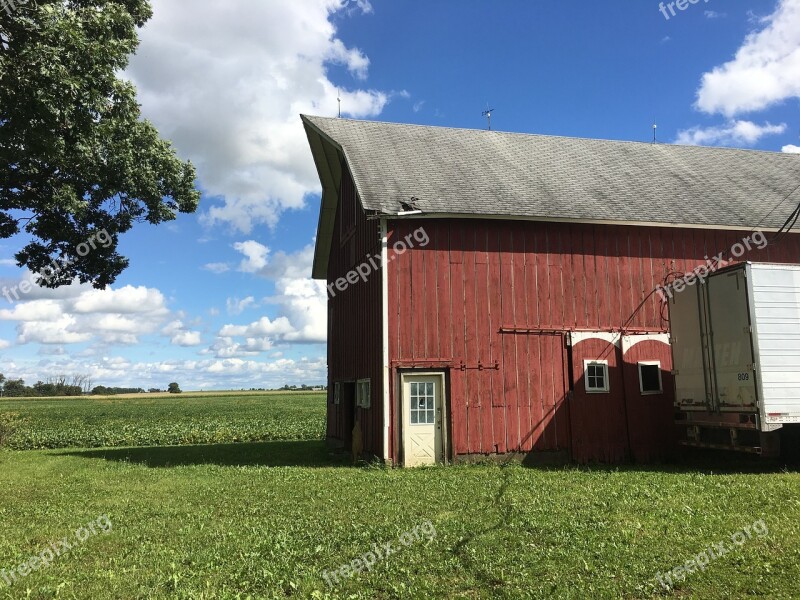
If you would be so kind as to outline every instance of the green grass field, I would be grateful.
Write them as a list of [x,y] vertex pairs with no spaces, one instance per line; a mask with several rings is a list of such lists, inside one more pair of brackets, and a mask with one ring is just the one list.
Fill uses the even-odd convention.
[[[643,469],[532,469],[521,466],[478,465],[407,470],[351,465],[345,456],[330,453],[318,438],[231,444],[10,451],[0,455],[0,569],[12,569],[67,535],[74,548],[7,588],[0,573],[0,598],[621,598],[796,598],[800,567],[800,475],[754,467],[679,467]],[[666,591],[655,578],[723,540],[731,550]],[[367,571],[334,581],[331,572],[389,542],[397,551]],[[142,408],[86,401],[74,407],[83,423],[96,405],[123,426],[126,413],[142,419]],[[223,422],[235,413],[225,397],[205,405],[187,397],[199,420]],[[261,397],[261,418],[269,423],[276,410],[291,412],[296,397]],[[296,419],[302,420],[312,408],[320,422],[308,437],[318,437],[325,399],[298,399]],[[113,525],[109,533],[98,532],[79,543],[75,531],[105,514]],[[734,544],[730,537],[761,518],[769,531]],[[430,520],[430,535],[409,535]],[[152,414],[174,415],[157,404]]]

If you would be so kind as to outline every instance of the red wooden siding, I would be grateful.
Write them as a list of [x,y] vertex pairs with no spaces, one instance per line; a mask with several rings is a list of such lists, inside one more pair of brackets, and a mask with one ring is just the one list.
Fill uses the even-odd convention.
[[[604,340],[592,338],[574,345],[572,351],[573,356],[574,390],[570,405],[572,448],[573,459],[579,462],[619,462],[629,458],[628,423],[626,413],[623,373],[619,358],[619,348],[614,344]],[[585,360],[599,360],[608,362],[609,393],[591,393],[586,391],[584,365]]]
[[[354,284],[347,283],[345,291],[340,291],[335,287],[336,279],[344,277],[358,265],[380,253],[380,239],[379,222],[367,219],[357,199],[355,189],[349,174],[345,171],[341,187],[340,201],[338,206],[328,270],[327,284],[333,284],[333,298],[329,293],[328,378],[329,384],[328,399],[327,438],[344,442],[350,439],[348,415],[351,411],[344,403],[348,399],[343,397],[341,405],[332,404],[335,382],[350,381],[369,378],[371,382],[371,409],[356,409],[355,413],[361,424],[364,451],[379,456],[383,456],[383,443],[382,324],[382,294],[381,273],[377,271],[365,281],[359,280]],[[344,215],[350,214],[355,216],[355,227],[340,226],[344,206]],[[342,240],[341,232],[352,232]]]
[[[671,349],[667,344],[658,341],[646,340],[635,344],[625,352],[623,364],[627,417],[632,458],[637,462],[643,463],[663,460],[668,457],[676,441],[675,429],[672,425],[673,415],[674,390]],[[640,392],[638,365],[640,361],[657,361],[661,362],[662,394],[644,395]]]
[[[661,320],[660,299],[654,294],[635,310],[668,273],[689,271],[742,239],[748,233],[623,226],[603,226],[486,220],[400,220],[389,222],[389,332],[393,457],[398,456],[397,368],[440,368],[448,371],[451,441],[454,455],[562,450],[572,452],[577,460],[651,460],[663,456],[671,443],[671,398],[639,395],[637,360],[659,360],[668,371],[669,349],[654,341],[631,347],[630,356],[622,357],[618,348],[609,352],[613,385],[619,394],[602,400],[581,397],[582,358],[606,350],[588,339],[568,353],[564,333],[575,330],[645,332],[666,332],[669,326]],[[743,260],[788,262],[800,259],[798,235],[790,235],[778,245],[744,255]],[[423,226],[431,243],[396,256],[391,252],[391,245]],[[379,358],[379,344],[368,344],[357,352]],[[379,293],[362,299],[379,307]],[[672,387],[667,371],[662,373],[665,390]],[[330,348],[342,345],[333,337]],[[574,387],[574,397],[569,401],[570,386]]]

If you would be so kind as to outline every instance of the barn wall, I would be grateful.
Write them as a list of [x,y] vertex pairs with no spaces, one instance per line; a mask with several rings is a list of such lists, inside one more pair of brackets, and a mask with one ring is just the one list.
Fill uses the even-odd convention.
[[[376,272],[366,279],[344,285],[344,292],[338,289],[335,284],[339,278],[344,278],[369,257],[380,254],[379,221],[368,220],[357,199],[356,191],[349,173],[345,169],[340,192],[328,269],[327,283],[329,291],[328,312],[328,401],[327,434],[328,439],[349,444],[351,433],[349,425],[351,411],[361,424],[364,452],[382,456],[383,439],[382,434],[382,289],[380,272]],[[354,397],[350,394],[343,396],[340,405],[332,404],[335,382],[351,382],[367,378],[371,380],[371,408],[351,408]],[[353,224],[349,227],[342,227],[342,219]]]
[[[618,348],[612,352],[614,395],[581,411],[582,356],[605,351],[601,346],[568,347],[565,332],[575,330],[646,332],[666,332],[668,327],[661,314],[661,303],[657,296],[645,297],[671,272],[689,271],[748,235],[744,232],[479,220],[428,220],[390,221],[389,246],[423,226],[431,243],[400,254],[389,253],[389,332],[393,425],[397,425],[397,371],[404,368],[447,367],[453,455],[565,450],[581,461],[662,458],[671,443],[671,379],[664,380],[665,396],[659,399],[639,395],[636,360],[661,359],[664,377],[669,378],[669,349],[653,341],[631,348],[629,357]],[[798,235],[791,235],[778,245],[744,255],[743,260],[795,262],[800,257]],[[400,442],[394,437],[395,453]]]

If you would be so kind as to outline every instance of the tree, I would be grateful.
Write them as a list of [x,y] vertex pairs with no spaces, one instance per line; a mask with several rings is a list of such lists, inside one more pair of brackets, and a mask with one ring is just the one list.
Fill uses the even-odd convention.
[[22,397],[32,395],[32,390],[25,385],[24,380],[20,379],[9,379],[5,381],[4,390],[4,395],[8,397]]
[[168,392],[174,394],[181,393],[181,390],[177,382],[173,382],[168,385]]
[[137,30],[153,15],[149,0],[41,0],[17,6],[13,16],[0,20],[0,240],[25,231],[33,240],[15,255],[18,264],[40,275],[39,284],[50,288],[68,284],[77,278],[100,289],[113,282],[129,263],[117,250],[119,235],[131,229],[136,222],[159,223],[175,219],[178,212],[195,212],[200,196],[195,187],[195,170],[191,163],[180,161],[171,145],[160,138],[153,124],[141,118],[134,85],[118,76],[139,44]]

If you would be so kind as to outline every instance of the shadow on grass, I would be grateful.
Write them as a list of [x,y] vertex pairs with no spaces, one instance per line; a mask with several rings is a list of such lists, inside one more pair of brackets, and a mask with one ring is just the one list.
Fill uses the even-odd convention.
[[798,472],[798,462],[774,458],[763,458],[756,455],[720,450],[688,448],[680,448],[669,461],[648,463],[615,463],[611,464],[599,463],[580,464],[576,463],[560,463],[541,459],[534,453],[527,455],[522,461],[523,466],[541,470],[561,469],[566,467],[588,471],[602,471],[653,472],[695,474],[735,475],[740,474],[763,474],[789,472]]
[[138,447],[134,448],[110,448],[62,452],[59,455],[142,464],[152,468],[199,465],[240,466],[262,466],[277,467],[286,466],[309,467],[333,467],[352,466],[348,455],[330,450],[323,441],[269,441],[231,444],[179,446]]

